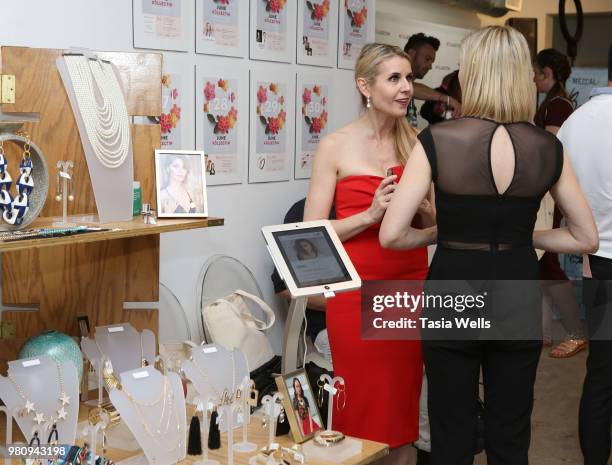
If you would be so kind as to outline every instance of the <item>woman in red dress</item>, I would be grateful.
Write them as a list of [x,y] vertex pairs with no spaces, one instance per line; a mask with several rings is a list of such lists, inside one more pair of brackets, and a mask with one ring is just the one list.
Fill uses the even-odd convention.
[[[424,280],[427,274],[427,248],[405,251],[392,251],[381,249],[378,239],[379,226],[417,135],[405,118],[406,109],[413,94],[412,71],[408,56],[398,47],[380,44],[368,44],[363,48],[355,68],[355,79],[364,110],[360,117],[322,140],[316,154],[304,216],[305,220],[328,218],[331,207],[335,203],[337,218],[332,223],[362,280]],[[391,463],[405,463],[409,450],[407,446],[418,438],[419,397],[422,378],[422,357],[420,341],[376,340],[363,340],[360,333],[360,291],[338,294],[327,302],[327,325],[335,374],[343,377],[346,383],[346,408],[334,413],[332,427],[351,436],[388,443],[393,450],[387,460]],[[423,226],[431,225],[435,216],[430,201],[425,200],[421,207],[419,220]],[[394,174],[386,175],[390,168]]]

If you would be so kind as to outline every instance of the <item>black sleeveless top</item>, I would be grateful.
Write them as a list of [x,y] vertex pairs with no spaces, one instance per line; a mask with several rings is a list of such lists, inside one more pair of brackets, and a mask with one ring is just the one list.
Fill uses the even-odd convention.
[[438,244],[452,249],[475,250],[501,250],[532,245],[532,236],[541,199],[560,177],[563,164],[563,150],[561,142],[553,135],[526,122],[504,124],[514,147],[515,167],[512,181],[505,192],[499,193],[494,180],[491,162],[491,146],[494,133],[500,124],[493,120],[466,117],[429,126],[417,136],[424,148],[431,167],[436,196],[438,235]]

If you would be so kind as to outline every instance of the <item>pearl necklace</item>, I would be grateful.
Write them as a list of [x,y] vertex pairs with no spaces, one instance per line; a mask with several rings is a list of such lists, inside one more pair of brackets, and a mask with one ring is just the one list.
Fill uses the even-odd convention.
[[69,55],[64,57],[76,99],[78,109],[84,124],[86,134],[96,156],[102,165],[111,169],[120,167],[128,156],[131,141],[128,112],[123,93],[111,63],[100,60],[93,60],[77,55]]
[[[29,400],[23,389],[8,372],[7,378],[13,385],[18,394],[25,403],[18,413],[19,417],[25,417],[31,414],[34,416],[33,421],[39,425],[45,422],[45,415],[37,410],[34,403]],[[58,399],[61,403],[61,407],[55,411],[57,418],[50,414],[47,418],[53,425],[59,420],[64,420],[68,417],[64,405],[70,405],[70,398],[64,390],[64,383],[63,374],[60,365],[56,363],[58,373],[59,389],[60,393]]]

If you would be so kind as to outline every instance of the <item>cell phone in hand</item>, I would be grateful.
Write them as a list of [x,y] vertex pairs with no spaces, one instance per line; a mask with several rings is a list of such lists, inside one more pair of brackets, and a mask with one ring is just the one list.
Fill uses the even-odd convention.
[[[386,172],[386,176],[388,177],[394,175],[392,168],[388,168]],[[395,184],[395,181],[392,181],[391,184]]]

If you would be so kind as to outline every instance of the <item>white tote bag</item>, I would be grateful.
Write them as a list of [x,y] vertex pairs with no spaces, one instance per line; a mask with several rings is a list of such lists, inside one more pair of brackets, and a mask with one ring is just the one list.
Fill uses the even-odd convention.
[[[263,331],[272,327],[275,321],[275,313],[261,298],[239,289],[222,298],[216,300],[202,308],[203,322],[212,342],[217,343],[229,350],[239,349],[245,354],[249,367],[249,371],[253,371],[271,359],[274,355],[270,344]],[[265,315],[267,322],[261,321],[252,314],[249,308],[249,301],[257,305]]]

